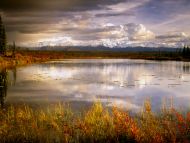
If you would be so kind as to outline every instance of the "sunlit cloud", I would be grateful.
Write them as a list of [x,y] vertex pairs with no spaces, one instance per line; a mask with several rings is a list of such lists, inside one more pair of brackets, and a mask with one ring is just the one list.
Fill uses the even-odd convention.
[[[153,0],[118,0],[114,1],[108,0],[103,1],[99,0],[92,0],[88,1],[84,0],[71,1],[67,0],[57,0],[53,2],[50,0],[35,1],[29,0],[28,1],[20,0],[16,2],[13,0],[0,1],[0,11],[3,15],[3,19],[5,23],[8,37],[8,42],[16,41],[18,45],[25,46],[30,46],[32,47],[42,45],[53,46],[57,45],[66,46],[76,45],[87,46],[93,46],[102,45],[110,47],[143,46],[147,46],[156,47],[160,46],[169,47],[178,47],[190,43],[189,36],[190,32],[189,28],[190,22],[190,2],[187,0],[159,0],[161,1]],[[187,36],[181,35],[182,37],[177,39],[173,39],[168,37],[172,33],[183,33],[184,31]],[[161,37],[165,37],[165,39],[161,39]]]

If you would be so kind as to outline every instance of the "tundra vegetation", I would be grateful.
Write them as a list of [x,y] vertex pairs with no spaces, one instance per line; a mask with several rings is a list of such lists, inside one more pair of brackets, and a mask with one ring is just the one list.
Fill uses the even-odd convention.
[[121,142],[161,143],[170,142],[174,143],[179,142],[187,142],[190,138],[190,112],[183,114],[172,108],[163,108],[161,114],[155,114],[151,109],[151,103],[147,100],[144,105],[143,111],[136,114],[132,116],[130,113],[116,107],[113,107],[111,110],[105,107],[99,102],[94,103],[94,105],[84,112],[80,114],[74,114],[70,107],[66,104],[58,104],[50,107],[46,110],[38,109],[33,109],[26,105],[15,107],[11,106],[0,110],[0,136],[1,142],[67,142],[93,142],[91,143],[108,142],[112,143],[115,142]]

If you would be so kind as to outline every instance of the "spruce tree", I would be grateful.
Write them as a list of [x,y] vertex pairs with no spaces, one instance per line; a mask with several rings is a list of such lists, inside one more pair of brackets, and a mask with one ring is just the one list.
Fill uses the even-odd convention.
[[185,45],[182,52],[183,56],[187,55],[186,54],[186,47]]
[[2,21],[1,14],[0,17],[0,54],[1,54],[5,55],[6,51],[6,35],[5,28]]
[[189,57],[190,55],[190,49],[188,45],[186,51],[186,52]]

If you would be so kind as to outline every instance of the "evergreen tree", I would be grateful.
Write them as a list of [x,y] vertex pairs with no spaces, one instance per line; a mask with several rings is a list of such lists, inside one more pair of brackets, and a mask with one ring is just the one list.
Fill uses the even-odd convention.
[[185,45],[182,51],[183,56],[186,56],[186,47]]
[[1,14],[0,17],[0,54],[1,54],[5,55],[6,51],[6,35],[5,28],[2,21]]
[[186,51],[187,55],[190,56],[190,50],[189,46],[187,46]]

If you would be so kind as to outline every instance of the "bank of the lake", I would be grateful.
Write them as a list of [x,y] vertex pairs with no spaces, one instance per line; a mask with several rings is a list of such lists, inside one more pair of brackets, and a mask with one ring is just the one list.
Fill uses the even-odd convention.
[[190,112],[184,115],[172,108],[170,109],[163,110],[163,112],[159,115],[154,114],[151,110],[150,102],[145,102],[143,111],[134,116],[131,115],[127,112],[121,110],[117,108],[113,108],[110,112],[99,103],[96,103],[90,108],[85,111],[81,116],[77,116],[73,114],[72,110],[67,106],[59,104],[46,110],[34,110],[27,106],[13,107],[4,110],[0,109],[0,136],[1,140],[0,142],[5,143],[9,142],[22,143],[30,142],[33,143],[37,142],[50,143],[81,143],[85,142],[94,143],[101,143],[105,142],[110,143],[121,143],[125,142],[136,143],[164,143],[189,142],[190,136],[190,130],[189,132],[190,124]]
[[18,53],[14,56],[16,57],[8,56],[1,56],[0,59],[0,67],[3,68],[9,68],[17,66],[21,66],[34,63],[38,63],[43,62],[48,60],[48,59],[43,57],[39,58],[38,58],[35,56],[28,55],[27,53]]
[[155,60],[164,60],[183,61],[190,61],[190,56],[184,56],[183,54],[176,52],[158,52],[160,51],[154,52],[142,52],[144,51],[138,52],[139,51],[134,52],[110,51],[21,51],[20,53],[24,55],[26,54],[27,55],[33,57],[51,59],[136,59]]
[[19,66],[28,64],[37,63],[53,60],[64,59],[138,59],[153,60],[157,60],[164,61],[162,60],[181,61],[185,61],[189,62],[190,61],[190,57],[187,56],[185,57],[178,53],[174,52],[161,52],[163,53],[157,52],[119,52],[99,51],[20,51],[18,52],[17,52],[14,58],[11,56],[1,56],[0,59],[0,66],[2,67],[6,67]]

